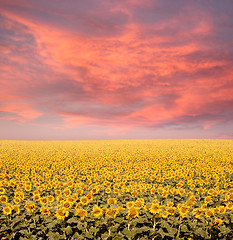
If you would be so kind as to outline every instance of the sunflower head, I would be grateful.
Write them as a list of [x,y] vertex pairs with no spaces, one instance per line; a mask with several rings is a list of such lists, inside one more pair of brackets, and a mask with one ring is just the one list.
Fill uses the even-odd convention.
[[92,213],[94,215],[92,216],[99,217],[103,214],[103,210],[97,206],[95,206],[94,205]]
[[69,212],[63,208],[61,208],[56,211],[56,215],[57,219],[64,220],[66,216],[67,218],[69,214]]
[[135,218],[139,216],[139,214],[137,208],[133,207],[130,207],[128,210],[128,212],[127,219],[131,218]]
[[87,205],[89,202],[89,200],[87,196],[82,197],[80,198],[80,202],[84,205]]
[[150,211],[152,214],[156,214],[162,211],[162,210],[159,205],[158,203],[152,203],[151,208],[150,206]]
[[8,197],[6,195],[2,195],[1,197],[0,195],[0,203],[3,203],[4,204],[8,202]]
[[129,208],[130,208],[134,206],[136,204],[132,201],[126,203],[128,209]]
[[46,207],[42,206],[40,209],[41,214],[46,216],[50,216],[51,214],[50,209]]
[[3,212],[6,216],[7,215],[11,214],[12,210],[11,207],[7,206],[6,206],[4,207],[3,208]]
[[112,204],[116,204],[117,202],[116,198],[110,198],[106,201],[108,202],[106,203],[111,205]]
[[84,219],[87,215],[87,211],[82,209],[77,209],[76,211],[76,215],[77,215],[82,219],[80,220],[84,220]]
[[20,212],[20,210],[19,205],[13,205],[12,207],[14,211],[16,211],[17,214],[21,213]]

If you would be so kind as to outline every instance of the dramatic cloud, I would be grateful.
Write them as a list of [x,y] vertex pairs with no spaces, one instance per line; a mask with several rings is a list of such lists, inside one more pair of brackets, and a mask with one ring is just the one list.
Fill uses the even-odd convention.
[[93,139],[126,138],[233,138],[233,17],[232,19],[233,4],[232,0],[215,0],[197,1],[147,0],[141,1],[127,0],[111,1],[85,0],[53,1],[1,0],[0,6],[0,138],[11,139]]

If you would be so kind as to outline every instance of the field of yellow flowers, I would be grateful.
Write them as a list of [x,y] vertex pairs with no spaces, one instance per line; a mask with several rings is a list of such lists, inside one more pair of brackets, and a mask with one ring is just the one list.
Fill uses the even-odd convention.
[[120,140],[98,141],[16,141],[0,140],[0,239],[147,239],[233,239],[233,140]]

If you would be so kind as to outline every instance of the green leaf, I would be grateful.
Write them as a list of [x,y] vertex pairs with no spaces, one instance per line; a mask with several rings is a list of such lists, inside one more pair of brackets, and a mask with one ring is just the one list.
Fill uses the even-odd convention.
[[91,227],[89,231],[91,233],[94,235],[96,235],[96,233],[97,233],[99,229],[95,227]]
[[115,223],[115,225],[113,226],[111,226],[111,230],[112,232],[116,232],[120,225],[121,224]]
[[27,230],[25,229],[23,229],[18,232],[24,235],[28,235],[29,234]]
[[55,228],[56,222],[51,222],[47,224],[47,226],[50,230],[51,229]]
[[122,232],[126,237],[131,239],[134,238],[137,233],[137,232],[136,228],[135,230],[129,230],[125,228]]
[[141,233],[150,231],[152,229],[150,227],[144,226],[146,227],[142,227],[137,229],[137,233]]
[[80,235],[76,232],[75,232],[71,239],[74,240],[78,239],[82,239]]
[[205,232],[203,229],[199,228],[195,230],[195,234],[196,234],[204,238],[208,237],[207,236],[206,230]]
[[69,226],[67,226],[64,230],[66,231],[64,232],[68,235],[71,235],[72,233],[73,232],[71,227]]
[[74,217],[73,217],[69,219],[68,218],[67,223],[79,223],[80,221],[78,218]]
[[172,227],[167,223],[169,222],[162,220],[161,221],[161,226],[162,228],[166,228],[168,231],[168,228]]
[[113,240],[122,240],[122,236],[116,236],[111,239]]
[[159,233],[163,239],[166,235],[166,233],[162,230],[164,229],[160,228],[157,233]]
[[4,232],[10,229],[11,228],[7,226],[3,226],[0,228],[0,232]]
[[105,233],[101,235],[101,239],[107,239],[109,236],[109,234],[107,233]]
[[17,216],[13,219],[12,224],[13,228],[14,226],[20,224],[18,223],[22,222],[22,218],[18,216]]
[[171,236],[169,237],[174,237],[175,233],[176,235],[177,230],[178,229],[174,228],[171,227],[167,229],[168,231],[169,232],[165,235]]
[[48,239],[51,240],[57,240],[61,239],[60,236],[58,232],[55,233],[51,231],[49,231],[48,234]]
[[219,229],[222,234],[227,235],[230,231],[231,233],[231,230],[223,225],[224,226],[220,226]]
[[187,225],[183,224],[185,225],[181,225],[181,232],[189,232]]

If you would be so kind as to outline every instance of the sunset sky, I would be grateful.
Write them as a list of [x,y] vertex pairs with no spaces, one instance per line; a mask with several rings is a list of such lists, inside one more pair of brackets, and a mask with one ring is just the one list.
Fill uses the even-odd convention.
[[233,0],[227,0],[76,0],[38,0],[0,0],[0,139],[45,140],[129,139],[170,138],[233,138]]

